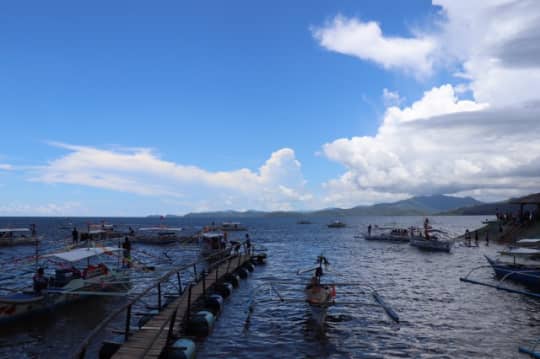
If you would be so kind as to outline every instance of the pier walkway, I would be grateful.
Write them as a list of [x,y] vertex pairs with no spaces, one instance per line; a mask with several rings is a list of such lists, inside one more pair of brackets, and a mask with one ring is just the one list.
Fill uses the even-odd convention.
[[244,254],[236,257],[232,257],[224,261],[216,266],[205,275],[203,279],[185,290],[183,294],[171,303],[163,310],[158,314],[148,321],[142,329],[129,336],[126,342],[122,345],[113,358],[117,359],[132,358],[159,358],[162,352],[167,346],[170,339],[174,333],[175,323],[182,320],[187,317],[192,302],[196,300],[205,294],[207,289],[217,282],[225,275],[232,272],[252,258],[249,254]]

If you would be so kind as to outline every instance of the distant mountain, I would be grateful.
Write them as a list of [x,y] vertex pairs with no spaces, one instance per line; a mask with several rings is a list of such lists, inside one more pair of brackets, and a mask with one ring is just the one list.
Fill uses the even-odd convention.
[[431,215],[446,212],[460,208],[480,205],[484,204],[471,197],[455,197],[443,195],[434,195],[432,196],[419,196],[396,202],[390,203],[384,203],[367,206],[359,206],[348,209],[332,208],[309,212],[294,212],[278,211],[274,212],[252,211],[225,211],[194,213],[187,214],[183,217],[192,218],[218,218],[235,219],[250,218],[273,217],[300,217],[308,215],[311,216],[330,216],[334,217],[345,216],[378,215],[394,216],[411,215]]

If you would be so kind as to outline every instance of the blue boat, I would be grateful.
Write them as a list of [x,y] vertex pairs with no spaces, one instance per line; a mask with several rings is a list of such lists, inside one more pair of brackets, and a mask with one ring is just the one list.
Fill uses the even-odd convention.
[[514,257],[513,263],[504,262],[499,260],[494,260],[487,256],[485,256],[488,262],[493,269],[497,277],[503,281],[507,279],[533,287],[540,287],[540,265],[536,264],[524,264],[516,262],[516,257],[528,257],[535,256],[540,254],[540,250],[525,248],[516,248],[501,253],[501,254],[510,255]]

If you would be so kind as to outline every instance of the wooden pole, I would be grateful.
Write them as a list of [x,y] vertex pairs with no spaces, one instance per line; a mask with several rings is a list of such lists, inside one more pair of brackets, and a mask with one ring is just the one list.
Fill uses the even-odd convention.
[[162,282],[158,283],[158,310],[161,311],[162,307],[161,289],[161,283]]
[[124,336],[124,340],[127,341],[129,336],[130,325],[131,313],[132,306],[131,304],[127,307],[126,318],[125,331]]
[[177,274],[177,278],[178,284],[179,295],[183,294],[182,293],[182,286],[180,272],[175,273]]

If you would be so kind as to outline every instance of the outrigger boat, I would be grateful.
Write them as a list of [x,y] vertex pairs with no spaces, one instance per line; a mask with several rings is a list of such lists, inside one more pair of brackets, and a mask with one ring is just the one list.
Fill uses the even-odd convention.
[[[245,329],[249,325],[250,319],[257,301],[256,297],[258,293],[264,286],[269,285],[271,290],[278,296],[280,302],[294,303],[295,302],[304,302],[308,304],[311,312],[311,317],[318,327],[323,329],[326,318],[328,309],[332,306],[338,305],[381,306],[390,318],[397,323],[399,323],[399,316],[384,300],[382,296],[374,289],[368,285],[359,283],[322,283],[321,278],[324,274],[324,268],[328,267],[330,263],[323,255],[317,256],[317,267],[297,271],[297,275],[308,273],[313,273],[309,282],[307,285],[300,283],[293,283],[289,281],[276,281],[272,280],[257,287],[252,294],[248,311],[248,316],[245,322]],[[376,303],[369,303],[364,301],[352,302],[342,302],[336,301],[336,286],[357,286],[362,294],[370,293]],[[279,284],[300,285],[304,286],[304,293],[305,299],[301,300],[283,297],[276,287]],[[267,301],[271,301],[274,299],[266,299],[258,302]]]
[[378,231],[377,234],[370,233],[366,233],[363,237],[367,240],[372,240],[392,242],[409,242],[411,238],[412,233],[412,229],[380,227],[376,227],[376,229],[383,230],[383,232]]
[[238,222],[223,222],[220,227],[220,230],[223,231],[246,231],[247,229],[247,227]]
[[203,257],[210,257],[225,256],[229,254],[231,250],[231,246],[227,242],[224,233],[218,232],[205,232],[200,235],[200,252]]
[[[67,303],[92,295],[124,295],[124,293],[104,293],[112,290],[125,289],[128,283],[126,272],[111,270],[105,263],[91,264],[91,259],[107,254],[111,254],[123,249],[112,247],[102,247],[100,248],[80,248],[46,255],[43,257],[54,261],[61,260],[63,265],[56,269],[53,277],[48,279],[43,277],[44,288],[36,289],[29,288],[18,291],[13,289],[13,294],[0,296],[0,323],[45,310],[51,309],[59,305]],[[85,260],[88,262],[82,271],[74,267],[74,263]]]
[[336,220],[331,223],[327,225],[330,228],[341,228],[346,227],[346,224],[338,220]]
[[169,244],[177,242],[180,240],[179,232],[183,231],[184,228],[178,227],[155,226],[157,227],[150,227],[140,228],[137,230],[141,233],[135,236],[133,240],[136,242],[151,244]]
[[6,228],[0,229],[0,246],[28,245],[36,245],[41,238],[35,234],[35,227],[32,227],[32,229],[26,228]]
[[454,242],[448,238],[444,239],[442,237],[443,235],[447,236],[446,232],[441,230],[435,229],[428,225],[427,220],[424,224],[424,231],[423,236],[420,231],[419,235],[412,235],[410,239],[410,245],[414,246],[421,249],[432,251],[437,251],[450,252],[451,248]]

